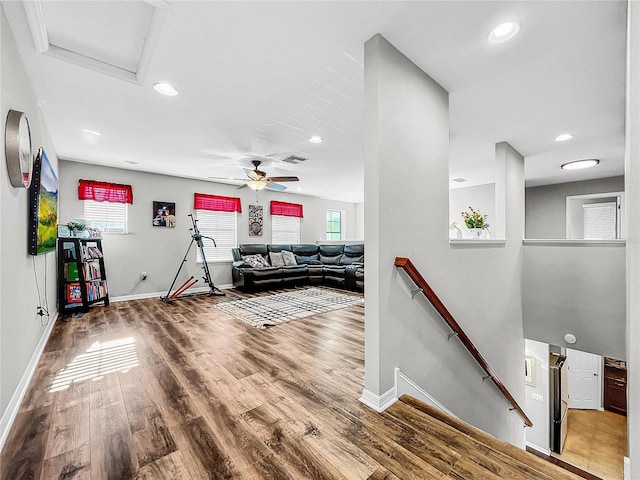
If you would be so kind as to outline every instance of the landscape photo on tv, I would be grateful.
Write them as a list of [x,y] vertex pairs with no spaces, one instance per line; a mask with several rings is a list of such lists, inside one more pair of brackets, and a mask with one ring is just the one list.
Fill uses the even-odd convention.
[[50,163],[44,150],[40,147],[34,166],[34,177],[30,187],[29,226],[28,246],[30,255],[38,255],[56,251],[58,213],[58,178]]

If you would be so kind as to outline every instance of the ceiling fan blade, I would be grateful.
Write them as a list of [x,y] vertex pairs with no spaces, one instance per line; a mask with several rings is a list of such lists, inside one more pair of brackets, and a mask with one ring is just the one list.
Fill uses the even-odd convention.
[[239,178],[221,177],[208,177],[208,179],[220,180],[239,181],[246,181],[246,178],[241,179]]
[[241,189],[249,186],[245,183],[240,186],[236,188],[238,189]]
[[283,191],[287,189],[287,187],[283,185],[281,185],[277,183],[267,183],[266,187],[271,189],[279,191]]
[[266,181],[271,182],[292,182],[299,181],[299,178],[295,176],[280,176],[278,177],[269,177],[265,179]]
[[248,177],[252,180],[259,180],[262,178],[257,171],[248,169],[244,168],[246,169],[243,169]]

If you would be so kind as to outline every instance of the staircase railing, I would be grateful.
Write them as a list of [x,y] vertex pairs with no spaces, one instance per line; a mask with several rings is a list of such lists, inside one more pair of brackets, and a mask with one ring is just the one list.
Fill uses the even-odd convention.
[[449,334],[449,338],[456,336],[466,348],[480,366],[487,374],[482,380],[486,380],[490,378],[511,406],[510,410],[516,410],[520,415],[524,421],[525,425],[529,427],[533,426],[531,421],[492,368],[484,358],[470,339],[445,306],[414,265],[408,258],[396,257],[394,265],[403,269],[419,288],[412,290],[412,298],[419,292],[423,293],[453,332]]

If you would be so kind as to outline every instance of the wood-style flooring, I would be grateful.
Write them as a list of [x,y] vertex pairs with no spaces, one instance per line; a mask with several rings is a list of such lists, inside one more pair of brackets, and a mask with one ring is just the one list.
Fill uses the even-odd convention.
[[156,298],[111,304],[107,307],[94,307],[86,315],[56,324],[0,456],[1,480],[88,480],[307,479],[390,480],[419,478],[478,479],[516,478],[553,480],[578,478],[501,441],[485,442],[489,436],[436,412],[431,417],[427,408],[407,397],[380,415],[358,402],[363,382],[363,306],[358,306],[308,318],[265,330],[257,330],[214,309],[213,302],[228,301],[243,294],[231,290],[225,298],[196,297],[166,305]]
[[605,480],[622,480],[624,475],[623,466],[624,457],[627,451],[627,436],[626,417],[616,413],[608,411],[569,409],[567,413],[568,417],[567,438],[561,455],[555,454],[552,455],[596,475]]

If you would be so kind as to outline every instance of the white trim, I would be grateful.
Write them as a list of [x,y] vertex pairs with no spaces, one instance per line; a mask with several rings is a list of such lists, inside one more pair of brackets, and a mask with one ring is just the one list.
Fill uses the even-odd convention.
[[[166,290],[161,292],[153,292],[137,294],[125,295],[118,296],[114,297],[110,297],[110,303],[114,303],[132,300],[135,300],[151,298],[158,298],[166,295],[167,294]],[[211,289],[207,286],[205,287],[194,288],[188,290],[188,293],[206,293]],[[221,290],[234,288],[233,284],[226,284],[222,285],[216,285],[217,288]]]
[[623,475],[624,480],[631,480],[631,462],[630,458],[625,456],[623,460],[624,464],[623,468],[624,476]]
[[30,29],[35,48],[38,53],[45,53],[49,48],[49,41],[41,1],[37,0],[32,0],[34,1],[23,2],[24,7]]
[[404,394],[408,394],[415,398],[456,418],[459,418],[457,416],[404,374],[403,374],[397,366],[394,372],[394,381],[397,398]]
[[358,400],[379,413],[381,413],[397,401],[396,391],[395,386],[379,396],[363,388],[362,396]]
[[9,432],[18,412],[23,399],[45,347],[53,328],[59,316],[57,311],[51,317],[47,326],[39,342],[15,391],[0,420],[0,452],[2,451]]
[[548,449],[543,448],[533,443],[526,441],[526,446],[530,448],[548,456],[552,455],[551,454],[550,450]]
[[168,8],[171,6],[169,2],[159,1],[145,1],[154,8],[151,20],[135,76],[138,83],[144,85],[159,42],[160,37],[168,14]]
[[485,247],[490,246],[496,246],[498,247],[506,245],[507,240],[505,239],[449,239],[449,246],[481,246]]
[[523,239],[523,245],[552,246],[587,246],[585,247],[594,246],[617,247],[623,247],[627,244],[625,239],[598,240],[588,239]]

